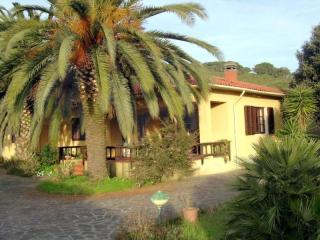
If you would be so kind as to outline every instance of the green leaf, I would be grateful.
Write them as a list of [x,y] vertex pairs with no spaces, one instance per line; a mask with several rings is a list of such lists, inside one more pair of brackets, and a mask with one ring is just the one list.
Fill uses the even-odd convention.
[[108,63],[108,59],[110,58],[108,54],[98,49],[93,53],[93,58],[95,66],[96,74],[98,85],[100,91],[99,96],[99,104],[103,113],[108,113],[110,108],[111,90],[110,81],[111,83],[111,72],[110,67]]
[[117,74],[113,74],[112,79],[112,88],[113,102],[116,112],[118,123],[121,131],[124,137],[126,138],[130,137],[133,132],[134,123],[133,114],[132,102],[131,101],[130,92],[127,81],[123,76]]
[[61,81],[62,80],[66,77],[70,62],[70,55],[72,50],[73,44],[73,38],[71,37],[67,37],[63,39],[63,40],[60,47],[58,59],[58,70],[60,77]]

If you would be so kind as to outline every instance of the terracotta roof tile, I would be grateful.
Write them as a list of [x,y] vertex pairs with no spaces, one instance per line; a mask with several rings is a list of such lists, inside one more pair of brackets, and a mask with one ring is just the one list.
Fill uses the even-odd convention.
[[228,81],[221,77],[213,77],[212,80],[213,83],[217,85],[220,85],[234,87],[253,90],[264,92],[270,92],[275,93],[284,94],[284,92],[278,88],[274,87],[270,87],[252,83],[240,81],[236,80],[237,81]]

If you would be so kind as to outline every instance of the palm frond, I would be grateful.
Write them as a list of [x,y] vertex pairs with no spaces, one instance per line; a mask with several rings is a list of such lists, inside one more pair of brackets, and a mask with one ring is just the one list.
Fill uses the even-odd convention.
[[156,37],[162,38],[175,40],[182,41],[197,45],[198,46],[206,50],[218,59],[221,60],[223,59],[222,53],[221,52],[217,47],[207,43],[204,41],[191,37],[174,33],[170,33],[157,31],[152,31],[148,33]]
[[190,25],[194,24],[196,16],[202,19],[206,19],[207,15],[204,8],[200,5],[196,3],[184,3],[182,4],[175,4],[167,5],[159,7],[146,7],[144,8],[140,11],[138,16],[144,20],[159,14],[167,12],[175,14],[180,17],[181,20],[185,23],[189,25]]
[[98,85],[100,90],[99,99],[99,104],[103,113],[108,113],[110,108],[111,94],[111,88],[110,83],[111,81],[110,66],[108,63],[109,58],[110,58],[108,54],[99,50],[96,50],[93,55],[93,58],[96,72],[96,76],[98,81]]
[[118,41],[117,45],[121,53],[129,64],[134,70],[138,79],[139,83],[143,90],[147,93],[153,89],[154,87],[155,80],[150,69],[145,60],[145,58],[134,45],[128,43],[124,41]]
[[66,77],[67,73],[70,63],[70,54],[72,50],[73,42],[73,38],[69,36],[70,37],[65,37],[62,42],[60,47],[58,59],[58,71],[61,79],[63,79]]
[[130,137],[133,132],[134,122],[133,115],[133,111],[131,99],[127,81],[124,77],[120,75],[114,74],[112,77],[112,88],[113,104],[115,108],[118,121],[120,129],[124,137],[126,138]]

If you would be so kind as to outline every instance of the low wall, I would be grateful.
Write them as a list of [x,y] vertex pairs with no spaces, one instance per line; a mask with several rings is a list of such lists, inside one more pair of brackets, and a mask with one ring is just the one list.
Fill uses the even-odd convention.
[[[223,157],[208,157],[202,160],[194,160],[193,166],[194,172],[193,171],[193,176],[201,176],[213,174],[224,173],[233,171],[239,169],[238,165],[235,162],[231,161],[225,161]],[[134,163],[126,161],[108,161],[107,165],[109,174],[109,176],[114,177],[119,177],[128,178],[130,175],[130,171],[132,168]]]

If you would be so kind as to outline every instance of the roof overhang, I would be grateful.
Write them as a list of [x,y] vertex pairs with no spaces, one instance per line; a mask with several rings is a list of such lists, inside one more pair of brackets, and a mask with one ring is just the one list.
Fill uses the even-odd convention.
[[251,93],[260,95],[269,96],[277,97],[281,98],[285,96],[285,93],[270,92],[266,91],[261,91],[245,88],[236,87],[232,86],[228,86],[216,84],[210,84],[210,86],[214,89],[218,89],[234,91],[241,92],[246,91],[244,92]]

